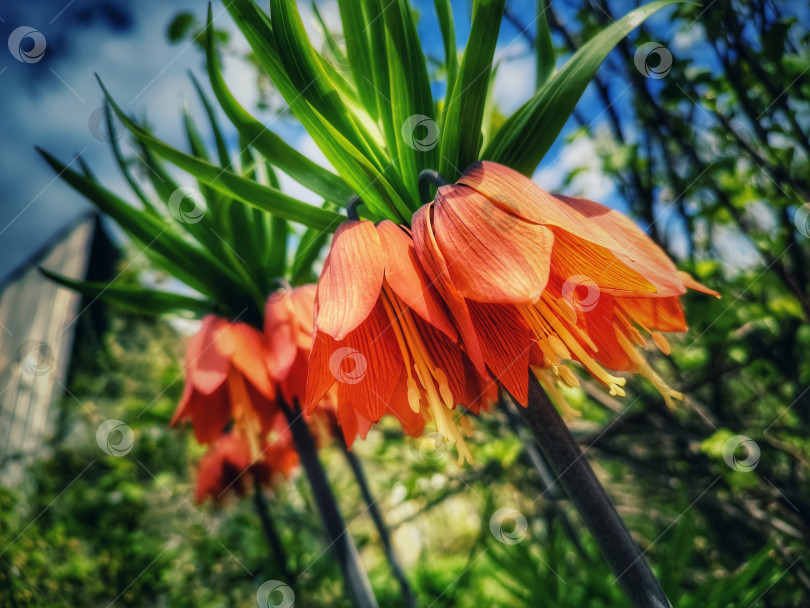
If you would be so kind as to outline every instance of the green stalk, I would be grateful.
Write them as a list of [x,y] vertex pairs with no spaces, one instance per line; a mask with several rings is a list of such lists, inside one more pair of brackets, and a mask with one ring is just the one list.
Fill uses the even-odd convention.
[[547,462],[556,473],[558,480],[577,509],[624,592],[634,608],[671,608],[669,601],[641,551],[631,536],[608,496],[555,407],[535,377],[530,372],[529,383],[529,400],[527,408],[521,408],[524,419],[535,436]]
[[284,582],[292,586],[296,577],[289,568],[287,555],[280,537],[272,519],[268,504],[264,495],[262,486],[258,475],[253,473],[254,489],[254,505],[265,535]]
[[417,608],[416,599],[408,581],[406,575],[393,546],[388,528],[383,518],[377,503],[371,492],[362,464],[358,458],[348,447],[342,433],[339,428],[335,435],[357,482],[364,500],[367,506],[367,510],[374,523],[380,537],[388,563],[399,585],[406,604],[410,608]]
[[367,576],[361,565],[358,552],[353,540],[347,529],[322,465],[318,458],[316,445],[300,409],[296,404],[291,405],[280,401],[282,409],[287,419],[299,456],[302,467],[307,475],[315,501],[325,527],[330,545],[340,566],[348,592],[356,608],[377,608],[378,604]]
[[520,414],[514,403],[502,392],[500,402],[506,414],[509,425],[514,433],[522,442],[527,456],[532,466],[537,472],[544,489],[541,495],[546,497],[550,501],[555,515],[559,518],[564,532],[581,558],[587,562],[591,562],[591,557],[586,553],[570,520],[560,502],[563,497],[552,473],[535,440],[524,436],[525,427],[522,423]]

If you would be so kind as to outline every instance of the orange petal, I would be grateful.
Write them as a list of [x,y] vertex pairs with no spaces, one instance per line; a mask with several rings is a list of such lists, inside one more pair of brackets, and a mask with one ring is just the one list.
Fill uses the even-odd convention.
[[468,301],[471,318],[481,344],[484,359],[492,374],[519,403],[525,406],[527,403],[529,354],[532,343],[530,332],[516,308],[510,305],[484,304]]
[[637,225],[628,217],[617,211],[595,202],[580,198],[555,195],[556,199],[584,217],[591,219],[613,235],[619,242],[617,247],[608,247],[623,264],[642,275],[655,286],[658,298],[685,294],[683,283],[674,264],[667,254]]
[[478,415],[482,409],[487,409],[491,403],[497,400],[498,396],[498,388],[496,382],[489,376],[484,377],[480,376],[470,362],[466,358],[464,362],[466,383],[464,396],[462,400],[463,406],[474,414]]
[[683,271],[679,271],[678,273],[685,286],[686,287],[693,290],[699,291],[706,294],[711,295],[717,298],[721,298],[721,296],[718,292],[707,287],[697,281],[689,274]]
[[294,287],[290,295],[293,303],[293,309],[298,325],[298,347],[309,351],[314,329],[314,317],[315,299],[318,285],[310,284]]
[[376,227],[385,257],[385,277],[391,288],[405,304],[423,319],[453,339],[457,339],[457,334],[442,303],[437,296],[434,289],[429,285],[428,278],[418,261],[412,239],[404,230],[389,220],[384,220]]
[[509,168],[495,163],[483,161],[472,164],[464,173],[458,183],[472,187],[485,196],[497,206],[531,222],[559,228],[579,238],[608,249],[625,265],[643,276],[655,286],[659,297],[683,294],[683,286],[669,257],[631,220],[619,212],[595,202],[579,198],[550,194],[526,177]]
[[280,381],[286,377],[295,359],[298,350],[297,341],[299,329],[299,324],[295,315],[293,302],[289,293],[280,290],[270,295],[266,303],[264,325],[265,359],[268,372],[273,380]]
[[194,392],[194,388],[188,378],[185,379],[183,394],[173,417],[170,424],[173,426],[180,421],[190,419],[190,409],[189,407],[192,396]]
[[557,227],[604,247],[611,248],[619,245],[618,241],[601,226],[578,213],[553,195],[545,191],[530,179],[512,169],[496,163],[485,161],[478,161],[469,166],[461,177],[458,182],[474,189],[489,199],[491,203],[515,216],[537,224]]
[[432,203],[419,208],[412,218],[412,225],[413,237],[417,258],[428,276],[432,284],[436,287],[449,310],[462,339],[468,355],[475,366],[479,374],[486,375],[486,370],[479,342],[470,318],[466,302],[450,282],[445,260],[436,242],[432,224],[432,215],[433,207]]
[[578,284],[587,279],[594,282],[600,290],[610,293],[629,295],[633,293],[655,293],[656,289],[645,277],[626,266],[609,250],[559,229],[553,229],[555,238],[551,261],[552,272],[564,282],[574,277]]
[[224,428],[229,421],[231,416],[227,387],[223,386],[209,395],[205,395],[195,390],[189,394],[186,409],[191,420],[197,442],[203,444],[210,443],[216,440],[221,434]]
[[427,351],[430,355],[434,366],[442,370],[447,378],[449,387],[454,400],[454,404],[460,404],[465,392],[465,379],[461,348],[457,343],[452,342],[443,334],[438,332],[428,324],[423,322],[419,318],[414,318],[414,323]]
[[[424,430],[425,426],[425,419],[422,413],[415,413],[410,406],[408,399],[407,374],[403,372],[390,400],[386,413],[397,419],[405,433],[413,437],[420,436]],[[422,408],[424,412],[428,408]]]
[[636,323],[651,330],[671,332],[680,332],[688,330],[678,296],[667,298],[616,298],[615,302]]
[[[610,369],[620,371],[632,369],[633,363],[617,339],[614,312],[614,307],[621,298],[614,298],[608,294],[601,294],[597,301],[586,309],[579,310],[577,324],[588,336],[597,350],[595,351],[587,344],[581,344],[586,352],[600,364]],[[653,301],[651,298],[645,301]]]
[[373,422],[378,421],[384,412],[404,365],[393,330],[382,305],[378,303],[366,320],[340,342],[323,332],[317,330],[310,356],[310,367],[307,382],[307,411],[311,411],[333,384],[338,383],[338,401],[341,406],[351,406],[362,416]]
[[368,221],[350,221],[342,224],[335,233],[331,249],[319,279],[317,297],[317,328],[337,340],[342,340],[362,323],[370,313],[378,299],[384,275],[384,260],[378,235],[374,224]]
[[358,436],[365,439],[372,425],[372,423],[358,414],[348,403],[338,405],[337,415],[340,429],[343,434],[346,445],[350,449]]
[[369,316],[368,319],[342,341],[330,356],[329,366],[338,381],[338,401],[346,400],[361,416],[373,422],[377,422],[385,412],[396,384],[404,368],[404,364],[394,331],[380,301]]
[[262,394],[266,399],[271,400],[275,397],[275,391],[270,381],[266,365],[266,354],[261,333],[256,329],[244,323],[235,323],[227,330],[231,339],[236,346],[232,356],[232,362],[234,366],[258,392]]
[[230,365],[230,359],[235,347],[227,331],[228,321],[214,315],[207,315],[203,320],[200,330],[189,342],[186,359],[186,372],[191,382],[197,390],[204,394],[209,394],[221,387],[227,376]]
[[438,190],[434,204],[434,227],[437,243],[443,255],[451,281],[464,297],[481,302],[498,303],[531,303],[539,298],[548,281],[550,259],[554,237],[550,230],[543,226],[527,222],[504,211],[476,191],[465,186],[444,186]]
[[293,364],[290,369],[284,381],[280,382],[280,388],[282,396],[286,403],[290,404],[297,403],[305,405],[307,382],[309,351],[299,349]]

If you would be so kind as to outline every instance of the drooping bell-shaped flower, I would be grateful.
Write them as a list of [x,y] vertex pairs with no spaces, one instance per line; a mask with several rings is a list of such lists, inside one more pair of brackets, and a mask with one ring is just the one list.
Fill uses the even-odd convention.
[[196,502],[201,503],[208,498],[219,504],[226,495],[233,492],[242,497],[252,485],[254,475],[262,485],[270,485],[275,482],[289,477],[298,466],[299,458],[293,444],[291,433],[286,427],[283,416],[277,416],[277,420],[267,439],[262,441],[260,454],[258,458],[254,455],[250,440],[237,430],[221,435],[210,447],[199,463],[197,473]]
[[[278,392],[288,404],[305,403],[310,350],[313,342],[316,286],[310,284],[292,288],[282,288],[271,294],[266,305],[264,326],[265,354],[268,371],[272,380],[278,384]],[[357,436],[366,437],[372,423],[347,405],[339,406],[336,387],[334,387],[324,394],[315,408],[311,408],[306,417],[309,426],[319,444],[323,443],[327,437],[337,432],[342,432],[345,442],[350,448]]]
[[200,330],[190,341],[187,349],[185,389],[172,423],[184,420],[191,420],[198,443],[211,443],[219,437],[231,419],[238,425],[253,428],[257,437],[271,428],[277,409],[275,405],[275,389],[266,369],[262,333],[246,323],[234,322],[209,314],[203,320]]
[[624,378],[611,374],[607,369],[640,373],[651,379],[668,402],[681,395],[664,384],[637,350],[645,344],[642,330],[665,351],[669,348],[660,331],[681,331],[686,328],[678,299],[688,287],[717,295],[677,270],[665,253],[629,219],[616,211],[587,200],[548,194],[527,178],[506,167],[488,161],[471,164],[456,184],[440,187],[433,203],[423,206],[413,217],[413,237],[418,258],[450,309],[470,358],[480,370],[486,367],[521,404],[527,404],[527,368],[533,367],[542,383],[553,392],[556,381],[573,386],[579,382],[563,362],[576,359],[614,394],[623,394]]
[[387,413],[397,416],[408,434],[417,435],[422,432],[426,416],[432,418],[439,433],[458,446],[460,457],[470,459],[462,434],[455,421],[454,410],[458,403],[476,411],[494,398],[494,388],[484,375],[479,374],[461,348],[456,331],[444,305],[417,260],[410,234],[389,220],[376,225],[368,221],[350,221],[339,226],[319,281],[315,304],[315,328],[307,389],[307,408],[311,409],[333,386],[337,386],[338,415],[343,425],[342,407],[351,408],[364,419],[375,422]]

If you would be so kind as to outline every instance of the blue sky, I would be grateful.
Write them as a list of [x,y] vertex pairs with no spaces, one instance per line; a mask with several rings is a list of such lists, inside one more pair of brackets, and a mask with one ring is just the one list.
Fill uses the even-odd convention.
[[[66,162],[80,152],[109,188],[125,192],[107,144],[96,136],[88,123],[103,100],[94,78],[96,71],[125,110],[147,119],[159,135],[174,145],[184,146],[179,110],[185,99],[193,113],[200,112],[186,72],[193,69],[205,83],[201,54],[196,47],[183,43],[171,46],[165,38],[166,27],[174,15],[185,10],[204,16],[206,4],[198,0],[158,1],[48,0],[0,6],[0,38],[5,41],[21,25],[41,31],[46,43],[45,55],[38,63],[20,63],[4,45],[0,46],[0,159],[0,281],[68,223],[91,207],[54,175],[34,151],[34,145],[42,146]],[[508,113],[530,96],[533,90],[533,61],[527,43],[514,27],[504,22],[497,57],[500,61],[495,97]],[[565,147],[560,137],[535,179],[550,190],[579,162],[597,162],[592,147],[585,139]],[[226,62],[226,80],[248,108],[256,101],[250,67],[235,59]],[[440,57],[443,52],[431,0],[419,0],[414,3],[424,16],[419,27],[426,54]],[[612,204],[618,204],[610,182],[597,171],[587,171],[573,184],[578,193]],[[273,126],[304,152],[319,160],[323,158],[308,136],[293,125],[279,120]],[[468,33],[471,1],[454,1],[458,42],[462,47]],[[534,19],[534,0],[509,0],[510,10],[528,23]],[[579,105],[586,116],[598,116],[601,107],[589,92]],[[337,10],[334,0],[320,2],[326,21],[337,26]],[[218,27],[234,28],[221,3],[213,4]],[[300,7],[308,25],[313,25],[308,1]],[[287,181],[284,185],[302,198],[307,194]],[[245,46],[237,33],[236,44]]]

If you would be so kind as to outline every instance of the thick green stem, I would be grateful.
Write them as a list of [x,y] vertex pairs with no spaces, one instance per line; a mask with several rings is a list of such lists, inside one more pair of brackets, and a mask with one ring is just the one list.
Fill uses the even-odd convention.
[[526,426],[521,424],[521,416],[513,402],[507,396],[501,395],[501,402],[511,428],[517,437],[522,441],[527,456],[533,467],[537,472],[543,486],[545,488],[541,496],[546,496],[552,503],[555,515],[559,518],[564,532],[581,558],[587,562],[591,562],[592,558],[587,554],[581,544],[578,536],[567,515],[565,509],[558,503],[562,497],[554,476],[539,449],[535,440],[531,437],[524,437]]
[[671,608],[669,601],[641,551],[631,536],[612,503],[553,404],[534,376],[530,374],[528,407],[522,410],[525,421],[534,434],[545,457],[595,540],[602,554],[634,608]]
[[355,544],[347,529],[322,465],[318,457],[315,442],[299,408],[282,402],[281,406],[287,419],[299,456],[302,467],[307,475],[319,513],[326,529],[331,548],[340,566],[348,592],[356,608],[377,608],[378,604],[375,597],[368,578],[362,567]]
[[399,583],[405,604],[411,608],[417,607],[416,599],[410,586],[402,566],[393,546],[388,528],[377,505],[377,501],[372,494],[362,464],[355,454],[348,448],[342,434],[338,431],[336,436],[358,484],[369,514],[373,521],[380,537],[387,560],[395,577]]
[[254,505],[267,541],[273,553],[274,558],[285,583],[292,585],[296,576],[289,570],[287,555],[273,521],[268,504],[264,495],[262,486],[258,476],[254,474]]

